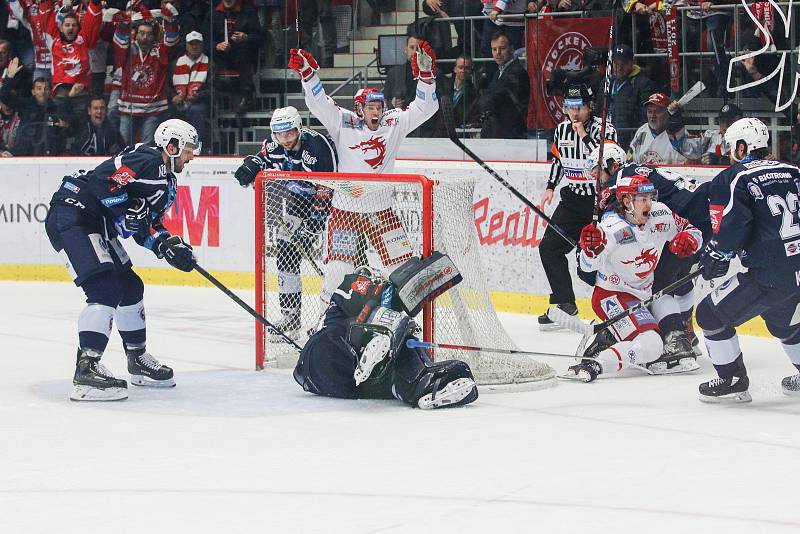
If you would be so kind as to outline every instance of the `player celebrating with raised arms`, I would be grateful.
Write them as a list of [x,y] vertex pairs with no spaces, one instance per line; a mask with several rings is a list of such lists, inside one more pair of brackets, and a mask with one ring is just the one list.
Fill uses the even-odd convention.
[[[420,41],[416,52],[411,60],[412,74],[418,80],[415,99],[404,109],[387,110],[383,94],[375,90],[361,91],[355,101],[356,113],[340,108],[325,92],[316,72],[319,66],[311,54],[303,49],[292,49],[288,66],[300,75],[308,108],[326,128],[336,147],[339,158],[339,173],[393,173],[396,155],[402,142],[408,134],[433,116],[439,107],[434,78],[436,62],[435,52],[426,41]],[[321,297],[326,304],[347,273],[353,272],[359,256],[359,241],[365,236],[377,251],[386,274],[410,258],[412,253],[408,238],[399,218],[392,208],[392,187],[373,189],[357,188],[351,193],[334,191],[327,227],[327,251]]]
[[[302,255],[309,250],[318,234],[323,230],[330,206],[332,193],[329,188],[306,181],[290,180],[270,190],[268,201],[271,208],[278,212],[280,218],[277,235],[278,292],[282,318],[275,323],[276,328],[292,339],[300,338],[302,294],[300,267]],[[271,138],[264,140],[260,153],[247,156],[234,175],[242,186],[253,185],[258,172],[265,170],[320,172],[337,172],[337,156],[332,141],[325,135],[303,127],[297,108],[290,106],[274,110],[270,124]],[[283,336],[272,333],[269,339],[274,342],[284,342]]]
[[[769,131],[764,123],[755,118],[743,118],[733,123],[725,133],[725,142],[730,149],[731,166],[713,179],[709,190],[710,210],[714,239],[709,242],[700,261],[705,279],[709,280],[727,275],[730,261],[738,254],[747,271],[735,275],[717,286],[716,290],[701,301],[697,308],[697,323],[703,329],[706,347],[719,377],[699,385],[699,399],[705,402],[747,402],[752,400],[748,391],[749,381],[735,328],[752,318],[762,316],[771,334],[779,339],[792,364],[800,371],[800,262],[800,222],[798,218],[800,167],[766,159],[769,149]],[[800,373],[783,379],[782,388],[786,395],[800,395]]]
[[[597,271],[597,278],[591,301],[593,309],[601,320],[608,320],[651,296],[655,270],[665,244],[669,242],[671,251],[680,257],[689,257],[699,249],[702,239],[700,231],[670,210],[667,206],[655,200],[656,189],[646,176],[635,175],[617,180],[615,211],[606,213],[599,225],[589,224],[581,230],[579,260],[583,271]],[[616,373],[628,366],[647,366],[660,359],[664,345],[658,331],[658,300],[652,304],[653,310],[643,309],[613,324],[607,329],[600,331],[583,355],[588,358],[595,358],[570,367],[567,375],[589,382],[602,373]],[[690,363],[696,368],[696,363],[692,359]]]
[[201,146],[195,128],[182,120],[170,119],[158,125],[154,137],[155,147],[139,144],[125,148],[119,155],[105,161],[89,172],[80,171],[65,177],[52,198],[45,226],[51,244],[63,259],[75,284],[84,291],[87,304],[78,318],[78,352],[71,399],[78,401],[105,401],[127,399],[127,382],[115,377],[100,361],[108,343],[114,319],[123,342],[132,384],[141,386],[170,387],[175,385],[172,369],[162,364],[147,351],[143,295],[144,287],[119,239],[129,237],[182,271],[191,271],[195,264],[191,247],[178,236],[171,236],[162,224],[163,215],[174,203],[177,191],[177,174],[200,152]]

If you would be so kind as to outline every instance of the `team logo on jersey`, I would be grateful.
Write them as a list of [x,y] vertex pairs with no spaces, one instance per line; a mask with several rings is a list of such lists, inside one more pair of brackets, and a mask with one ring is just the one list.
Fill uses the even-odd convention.
[[382,165],[384,161],[386,150],[386,144],[382,136],[373,136],[367,140],[347,148],[354,150],[361,150],[362,154],[367,155],[374,153],[375,155],[364,160],[371,168],[376,169]]
[[80,74],[81,68],[81,59],[77,56],[73,56],[75,57],[63,58],[59,61],[59,65],[64,69],[65,74],[71,77],[74,77]]
[[658,251],[654,248],[650,248],[646,249],[642,249],[641,253],[632,260],[625,261],[624,260],[620,262],[626,265],[633,264],[637,269],[644,268],[644,270],[635,272],[636,276],[641,279],[647,278],[655,269],[659,260]]
[[357,278],[351,285],[353,291],[362,295],[366,295],[371,284],[371,282],[368,278],[362,277]]
[[710,218],[713,234],[718,234],[722,220],[723,212],[724,207],[720,205],[710,205],[709,208]]
[[[582,65],[584,51],[591,46],[589,39],[581,33],[575,32],[568,32],[556,39],[546,54],[546,59],[542,67],[541,84],[541,94],[549,95],[546,86],[546,81],[550,79],[553,71],[560,69],[571,71],[579,71]],[[567,118],[559,98],[552,96],[546,96],[546,109],[556,124],[560,123]]]
[[649,150],[644,153],[641,157],[642,162],[648,164],[659,164],[664,163],[661,154],[653,150]]
[[641,175],[647,177],[652,173],[654,169],[647,167],[641,166],[634,168],[634,173],[638,175]]
[[614,274],[613,274],[608,277],[608,281],[612,284],[615,285],[619,285],[620,283],[620,279],[618,275]]
[[759,200],[763,200],[764,196],[759,186],[752,182],[747,185],[748,191],[754,199]]

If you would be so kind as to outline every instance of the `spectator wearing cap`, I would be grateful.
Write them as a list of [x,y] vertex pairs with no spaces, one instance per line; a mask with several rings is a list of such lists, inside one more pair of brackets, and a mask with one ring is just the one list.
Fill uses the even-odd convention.
[[718,128],[707,129],[701,136],[684,136],[680,151],[690,160],[699,160],[700,164],[711,165],[730,165],[729,148],[724,141],[724,134],[730,125],[742,117],[742,112],[735,104],[729,103],[722,106],[718,114]]
[[124,143],[117,128],[108,120],[107,104],[103,96],[93,96],[87,108],[87,116],[80,126],[70,151],[72,155],[85,156],[108,156],[115,155],[123,149]]
[[525,138],[527,134],[527,120],[530,91],[530,84],[528,74],[517,56],[515,56],[507,35],[499,30],[491,39],[491,47],[494,63],[488,63],[480,82],[480,94],[477,105],[481,113],[482,124],[481,138]]
[[643,164],[683,164],[687,163],[687,158],[681,151],[687,132],[679,118],[679,108],[665,93],[653,93],[643,104],[648,121],[637,130],[631,143],[629,151],[632,161]]
[[204,41],[203,36],[200,32],[194,31],[186,35],[186,53],[177,59],[173,69],[172,83],[175,93],[171,101],[178,114],[188,122],[195,126],[204,146],[211,146],[207,139],[208,131],[208,120],[210,109],[209,59],[204,52]]
[[[640,66],[635,64],[633,51],[630,46],[624,44],[615,46],[612,52],[612,68],[613,78],[609,90],[609,119],[617,129],[620,146],[628,146],[635,130],[647,119],[641,104],[656,91],[655,83],[642,73]],[[598,98],[602,98],[602,94],[598,92]]]

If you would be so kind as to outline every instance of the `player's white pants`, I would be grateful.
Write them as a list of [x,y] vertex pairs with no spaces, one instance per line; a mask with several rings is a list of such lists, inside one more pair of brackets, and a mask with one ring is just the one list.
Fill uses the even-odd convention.
[[651,329],[637,335],[632,341],[621,341],[601,352],[597,357],[601,364],[604,374],[616,373],[629,366],[634,365],[644,366],[660,357],[663,351],[663,343],[659,333]]

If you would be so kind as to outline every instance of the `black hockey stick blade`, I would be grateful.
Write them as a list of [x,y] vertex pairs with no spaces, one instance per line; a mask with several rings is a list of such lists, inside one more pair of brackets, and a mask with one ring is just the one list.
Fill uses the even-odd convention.
[[439,100],[444,122],[450,140],[464,152],[468,156],[481,166],[484,170],[507,189],[525,205],[529,208],[548,224],[557,233],[573,247],[577,246],[576,242],[570,237],[566,233],[563,229],[553,223],[551,219],[539,208],[519,191],[495,171],[479,157],[466,146],[458,137],[455,127],[452,105],[452,101],[449,95],[440,95]]

